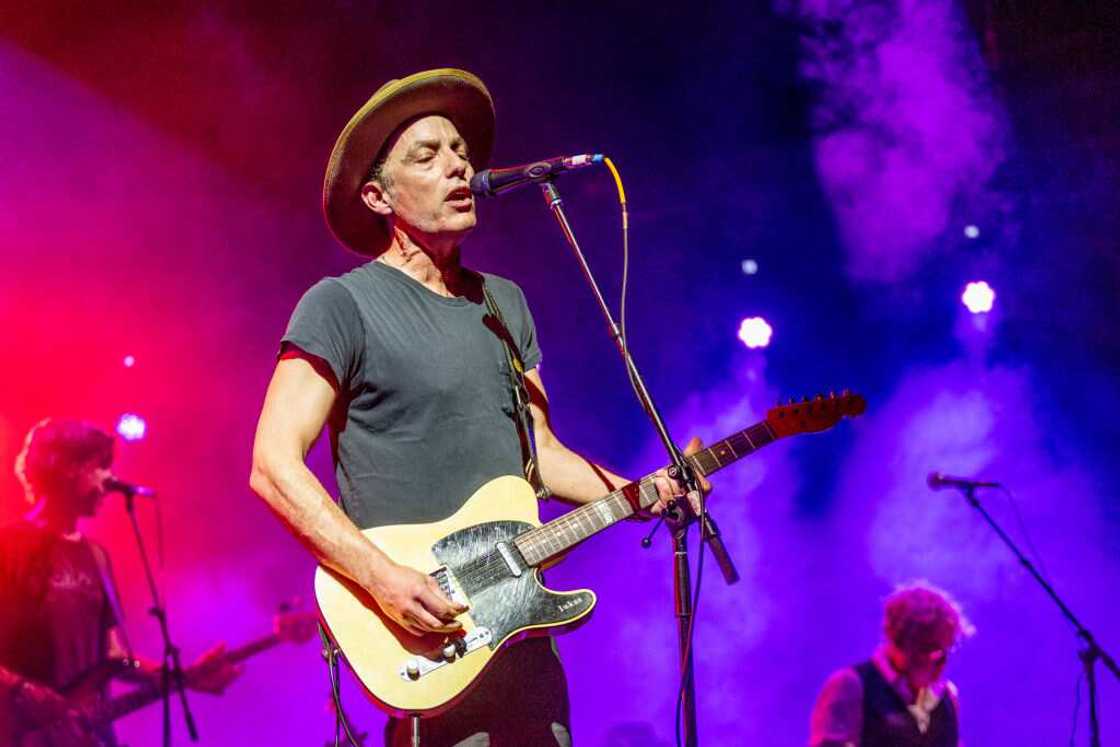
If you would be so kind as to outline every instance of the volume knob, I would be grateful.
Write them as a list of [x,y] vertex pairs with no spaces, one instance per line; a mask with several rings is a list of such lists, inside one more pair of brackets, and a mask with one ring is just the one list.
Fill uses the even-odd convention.
[[409,678],[414,680],[419,678],[420,674],[420,670],[418,662],[414,659],[410,659],[406,664],[406,674]]
[[448,661],[452,661],[455,657],[457,653],[457,646],[453,643],[449,643],[443,648],[442,653],[444,658]]

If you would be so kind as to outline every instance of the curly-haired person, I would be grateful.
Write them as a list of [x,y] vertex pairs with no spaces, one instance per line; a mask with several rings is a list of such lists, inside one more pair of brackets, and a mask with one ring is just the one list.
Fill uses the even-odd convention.
[[886,599],[884,614],[884,641],[868,661],[834,672],[825,682],[813,710],[810,725],[810,747],[961,747],[957,688],[943,676],[949,654],[961,639],[975,632],[955,601],[944,591],[925,583],[914,583],[900,587]]

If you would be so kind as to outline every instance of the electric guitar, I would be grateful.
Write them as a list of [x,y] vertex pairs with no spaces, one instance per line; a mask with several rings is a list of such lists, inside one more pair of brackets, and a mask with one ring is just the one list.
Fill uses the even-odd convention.
[[[14,728],[7,736],[0,729],[0,744],[24,747],[101,747],[113,744],[109,727],[116,720],[161,699],[164,694],[159,684],[142,685],[134,690],[109,698],[102,698],[103,687],[109,679],[124,673],[121,662],[107,662],[91,669],[60,692],[71,703],[73,716],[57,723],[37,726],[24,724],[20,713],[0,714],[0,721],[10,722]],[[238,663],[283,642],[304,643],[314,634],[318,622],[315,614],[304,612],[278,613],[273,621],[274,631],[229,651],[206,665],[205,669],[215,668],[224,663]]]
[[[522,477],[501,476],[480,487],[453,516],[434,523],[375,527],[362,532],[394,561],[431,574],[447,597],[470,606],[458,619],[463,627],[454,634],[412,635],[384,614],[375,600],[349,579],[321,566],[316,572],[315,588],[322,621],[369,697],[377,706],[394,715],[431,715],[448,709],[469,689],[502,646],[517,637],[569,628],[588,616],[596,602],[595,593],[586,589],[558,593],[543,586],[537,573],[541,567],[590,536],[658,502],[658,494],[651,474],[541,526],[533,489]],[[688,457],[692,468],[705,477],[781,437],[826,430],[846,416],[862,414],[866,404],[860,395],[845,393],[774,407],[763,421]]]

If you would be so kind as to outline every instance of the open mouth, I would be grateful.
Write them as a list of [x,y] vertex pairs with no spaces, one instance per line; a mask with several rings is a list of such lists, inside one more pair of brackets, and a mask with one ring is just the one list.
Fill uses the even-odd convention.
[[451,191],[445,199],[450,202],[459,202],[457,203],[470,202],[473,198],[473,196],[469,189],[465,187],[461,187]]

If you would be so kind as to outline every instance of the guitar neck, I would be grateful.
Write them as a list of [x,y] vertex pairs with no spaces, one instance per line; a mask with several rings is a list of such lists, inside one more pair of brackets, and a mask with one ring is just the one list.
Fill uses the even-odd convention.
[[[528,565],[535,566],[561,553],[597,533],[657,502],[658,495],[654,481],[655,473],[620,488],[598,500],[575,509],[548,523],[524,533],[516,538],[515,543]],[[706,477],[769,444],[778,438],[766,421],[762,421],[686,458],[693,470]]]
[[[93,721],[100,723],[109,723],[144,707],[162,698],[163,690],[159,684],[141,685],[133,691],[108,699],[97,708]],[[280,643],[283,639],[274,633],[254,640],[230,651],[208,665],[207,669],[227,663],[237,663],[273,647]]]

